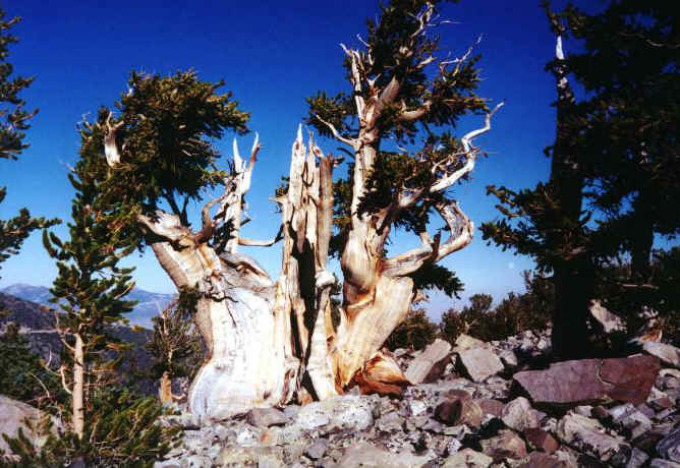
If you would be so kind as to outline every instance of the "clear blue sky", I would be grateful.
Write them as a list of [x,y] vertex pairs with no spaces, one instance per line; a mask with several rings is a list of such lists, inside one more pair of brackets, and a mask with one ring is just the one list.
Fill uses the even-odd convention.
[[[251,128],[259,133],[263,146],[248,199],[252,220],[245,232],[250,237],[270,237],[276,233],[279,219],[269,198],[282,175],[287,174],[290,148],[297,127],[306,113],[305,97],[320,89],[332,91],[344,89],[340,42],[354,44],[356,34],[364,32],[364,19],[377,13],[377,0],[257,2],[215,1],[105,0],[92,1],[6,0],[1,3],[8,15],[24,17],[13,31],[22,41],[11,49],[10,59],[18,73],[37,77],[35,82],[24,95],[31,106],[41,109],[27,137],[31,146],[17,162],[0,161],[0,185],[8,185],[8,197],[0,206],[0,218],[7,218],[26,205],[35,215],[68,218],[72,192],[66,176],[67,166],[76,160],[78,141],[75,125],[86,114],[93,114],[101,104],[110,105],[126,87],[126,80],[132,69],[165,74],[192,67],[206,80],[224,79],[243,109],[252,113]],[[492,132],[477,141],[491,156],[480,161],[470,183],[456,188],[456,197],[477,226],[496,217],[493,198],[485,196],[486,184],[504,184],[517,189],[547,178],[548,162],[541,152],[554,138],[554,81],[542,68],[554,52],[554,41],[537,0],[464,0],[460,5],[446,6],[445,16],[456,22],[441,29],[443,45],[458,56],[481,35],[482,73],[481,95],[507,104],[495,119]],[[465,298],[474,293],[489,292],[498,300],[510,291],[522,290],[521,271],[531,267],[530,261],[485,245],[479,232],[471,247],[446,259],[445,264],[455,270],[466,285]],[[43,251],[39,235],[34,235],[25,245],[20,255],[4,263],[0,287],[19,282],[49,286],[57,270]],[[151,291],[171,292],[174,288],[151,255],[133,259],[138,286]],[[279,274],[279,251],[277,247],[251,252],[273,275]],[[433,293],[429,308],[433,318],[449,307],[463,304]],[[396,248],[406,248],[414,241],[398,235]],[[241,147],[247,152],[253,135],[242,138]],[[219,146],[229,155],[230,141]],[[327,141],[323,149],[332,151],[336,146]],[[461,131],[477,122],[465,121]]]

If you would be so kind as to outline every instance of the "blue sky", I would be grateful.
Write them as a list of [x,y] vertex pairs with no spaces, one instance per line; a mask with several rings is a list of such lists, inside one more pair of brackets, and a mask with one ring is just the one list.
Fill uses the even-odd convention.
[[[30,106],[41,109],[26,139],[31,146],[17,162],[0,161],[0,185],[8,186],[8,198],[0,206],[0,218],[7,218],[26,205],[35,215],[69,217],[72,190],[65,175],[76,158],[78,146],[76,123],[103,104],[111,105],[125,88],[131,69],[163,74],[194,67],[202,79],[215,81],[223,77],[243,109],[252,113],[250,128],[259,133],[263,146],[248,199],[252,221],[245,230],[248,237],[272,237],[280,220],[268,198],[288,168],[290,147],[298,125],[306,114],[305,98],[320,89],[334,92],[345,88],[340,43],[356,44],[356,34],[364,32],[364,19],[377,13],[377,0],[259,2],[213,1],[147,1],[5,0],[2,4],[8,15],[24,17],[13,32],[22,41],[12,48],[10,58],[17,73],[36,77],[36,81],[24,95]],[[481,34],[484,38],[476,50],[481,53],[482,82],[479,94],[496,102],[505,99],[506,105],[494,120],[492,131],[477,142],[491,156],[480,161],[470,182],[456,188],[455,195],[476,226],[497,216],[492,198],[485,195],[485,185],[493,184],[524,188],[548,177],[548,161],[541,152],[554,138],[554,81],[542,68],[554,52],[554,41],[537,0],[469,0],[445,8],[444,15],[455,23],[441,28],[442,44],[455,55],[461,55]],[[447,258],[443,263],[456,271],[467,287],[463,299],[474,293],[489,292],[498,300],[510,291],[522,290],[521,270],[531,268],[531,260],[485,245],[479,232],[472,246]],[[42,249],[40,235],[34,235],[25,245],[20,255],[5,262],[1,271],[0,287],[19,282],[49,286],[57,270]],[[151,291],[171,292],[174,288],[151,255],[129,260],[138,267],[136,278],[138,286]],[[279,271],[279,250],[275,248],[250,251],[275,277]],[[432,293],[428,312],[434,318],[451,306],[461,307],[463,303]],[[395,237],[395,247],[403,250],[416,241],[404,236]],[[240,138],[243,153],[251,146],[253,134]],[[231,136],[219,146],[230,155]],[[327,140],[322,146],[325,151],[333,151],[337,145]],[[464,120],[461,133],[479,122]]]

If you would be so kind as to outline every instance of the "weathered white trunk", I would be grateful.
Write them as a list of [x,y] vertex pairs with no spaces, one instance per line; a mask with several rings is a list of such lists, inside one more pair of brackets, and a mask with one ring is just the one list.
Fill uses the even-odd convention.
[[84,408],[85,372],[85,361],[84,344],[81,334],[75,333],[74,358],[72,396],[72,423],[74,433],[81,439],[83,438],[85,421]]
[[195,316],[195,320],[207,348],[207,359],[199,371],[190,388],[188,401],[192,413],[214,417],[224,417],[258,406],[271,406],[290,400],[292,393],[285,383],[295,371],[295,362],[285,358],[284,347],[286,327],[282,326],[285,318],[276,313],[274,302],[276,286],[254,261],[245,256],[237,254],[223,254],[222,259],[206,244],[194,244],[189,232],[178,240],[183,247],[179,250],[169,242],[156,243],[152,247],[161,265],[170,276],[178,288],[197,288],[199,295]]

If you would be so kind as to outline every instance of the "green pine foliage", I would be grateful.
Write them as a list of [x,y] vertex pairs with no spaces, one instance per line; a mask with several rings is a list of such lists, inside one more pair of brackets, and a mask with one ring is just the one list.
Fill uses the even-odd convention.
[[85,421],[94,410],[91,398],[94,389],[111,383],[116,380],[115,369],[126,345],[117,341],[107,333],[113,324],[124,322],[124,314],[130,312],[135,303],[124,298],[134,286],[131,275],[133,269],[120,267],[120,260],[136,249],[135,236],[129,234],[128,227],[136,211],[121,199],[114,203],[103,195],[106,183],[107,165],[101,151],[102,143],[96,144],[90,136],[96,131],[92,125],[83,125],[81,132],[82,143],[78,161],[69,175],[69,179],[75,190],[71,213],[73,219],[68,223],[69,239],[64,241],[52,232],[44,231],[43,240],[48,254],[57,261],[58,273],[50,292],[60,312],[55,314],[57,330],[65,346],[60,370],[64,375],[64,384],[73,391],[73,375],[77,350],[75,343],[79,337],[83,344],[83,367],[85,372],[84,413]]
[[88,467],[150,467],[167,453],[177,441],[179,429],[160,422],[158,418],[167,413],[153,397],[142,397],[131,394],[127,389],[116,387],[94,389],[91,397],[92,409],[89,415],[85,429],[85,437],[81,440],[73,433],[61,431],[52,432],[52,426],[48,424],[41,430],[48,436],[45,445],[38,451],[28,439],[22,434],[13,439],[5,437],[10,448],[19,461],[0,460],[3,466],[32,467],[63,467],[81,463]]
[[118,125],[117,138],[125,143],[121,148],[121,163],[110,175],[106,188],[112,200],[123,199],[145,213],[151,213],[162,203],[166,203],[173,214],[179,216],[183,225],[189,226],[187,207],[190,200],[200,200],[207,190],[225,182],[225,172],[217,169],[215,164],[220,155],[214,144],[229,130],[245,134],[249,114],[238,109],[238,103],[233,100],[230,92],[219,93],[224,81],[213,83],[201,81],[193,70],[164,77],[132,73],[128,83],[129,90],[114,106],[120,118],[114,118],[108,109],[102,109],[93,135],[94,145],[101,144],[103,131],[110,125]]
[[[0,7],[0,159],[16,160],[22,151],[29,147],[25,140],[25,132],[30,128],[30,121],[36,114],[38,110],[27,110],[25,101],[20,95],[30,84],[34,79],[15,75],[13,65],[8,61],[10,45],[18,41],[17,37],[9,32],[20,20],[19,18],[6,19],[6,12]],[[43,218],[34,218],[26,208],[22,208],[17,216],[4,220],[0,220],[0,265],[11,256],[17,254],[22,244],[32,231],[56,224],[59,220],[47,220]],[[6,187],[0,187],[0,204],[6,198]]]
[[464,307],[462,311],[451,309],[443,314],[439,327],[441,337],[453,344],[461,334],[466,334],[485,341],[501,340],[528,330],[542,330],[547,328],[554,308],[554,289],[552,283],[547,279],[539,275],[533,275],[529,272],[524,272],[525,287],[526,291],[522,294],[510,293],[496,307],[492,307],[492,296],[485,294],[475,294],[470,299],[470,305]]
[[76,192],[72,205],[72,221],[68,222],[69,240],[62,240],[53,232],[43,231],[43,241],[48,254],[57,261],[58,274],[51,289],[53,300],[61,312],[58,316],[58,327],[68,342],[74,333],[79,333],[87,344],[86,352],[93,356],[101,356],[102,350],[115,348],[112,339],[104,333],[107,326],[124,321],[124,314],[130,312],[135,303],[125,300],[125,296],[134,286],[131,275],[133,269],[119,266],[120,260],[135,250],[134,236],[128,236],[128,227],[135,210],[121,201],[112,205],[109,199],[100,196],[106,183],[100,176],[105,173],[106,162],[92,145],[92,128],[85,126],[82,130],[82,145],[79,160],[68,177]]
[[153,378],[160,379],[163,374],[167,372],[170,378],[183,377],[192,377],[198,369],[203,356],[200,336],[191,318],[195,309],[195,296],[191,292],[184,291],[179,298],[164,309],[159,316],[152,318],[153,326],[153,333],[150,340],[145,346],[154,358],[154,363],[151,371]]
[[436,324],[430,321],[424,309],[411,309],[408,313],[405,320],[395,329],[385,342],[385,346],[392,351],[401,348],[417,350],[421,350],[434,341],[437,336],[438,329]]
[[[451,133],[462,116],[486,112],[486,101],[476,94],[479,81],[478,57],[468,53],[463,60],[439,67],[423,65],[423,61],[443,55],[436,31],[444,1],[409,0],[395,0],[381,4],[379,16],[367,21],[367,35],[360,39],[365,48],[359,55],[358,65],[365,80],[361,93],[366,103],[378,97],[369,95],[370,86],[389,94],[394,88],[394,83],[399,83],[399,98],[381,108],[377,126],[378,136],[372,144],[379,154],[367,185],[367,193],[358,207],[360,214],[382,212],[392,206],[402,192],[425,188],[442,176],[442,160],[461,149],[460,141]],[[356,138],[359,130],[354,90],[350,89],[333,94],[322,90],[310,98],[307,122],[323,136],[333,136],[328,124],[332,124],[342,138]],[[354,161],[350,159],[345,174],[334,182],[334,235],[331,241],[331,251],[335,256],[342,253],[350,226],[350,210]],[[435,205],[449,200],[447,193],[427,193],[413,206],[395,211],[388,219],[387,229],[400,229],[410,232],[422,232],[429,223]],[[441,290],[448,295],[454,295],[462,289],[462,284],[452,271],[432,265],[413,274],[418,287]],[[429,110],[417,118],[405,119],[398,116],[405,109],[418,109],[424,106]],[[445,166],[451,172],[466,162],[462,155],[457,162]],[[350,58],[345,58],[344,67],[348,76],[352,74]],[[426,24],[426,34],[420,34],[422,14]]]
[[6,325],[4,333],[0,337],[0,388],[3,395],[31,404],[40,408],[44,408],[60,396],[61,388],[55,375],[47,370],[44,363],[38,354],[31,350],[28,340],[20,333],[19,326],[15,323],[11,322]]

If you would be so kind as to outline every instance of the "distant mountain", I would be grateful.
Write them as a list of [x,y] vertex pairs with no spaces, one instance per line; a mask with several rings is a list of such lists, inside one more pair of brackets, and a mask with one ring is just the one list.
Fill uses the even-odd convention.
[[[40,355],[52,367],[58,367],[62,345],[61,339],[54,329],[55,319],[54,314],[48,307],[0,292],[0,323],[0,333],[4,332],[5,327],[8,322],[16,322],[20,327],[20,331],[27,339],[32,350]],[[144,393],[150,394],[155,391],[154,383],[148,377],[148,372],[151,368],[152,358],[144,346],[150,339],[152,331],[120,325],[115,325],[109,328],[109,332],[118,339],[133,344],[133,349],[126,354],[122,363],[122,372],[129,383]],[[10,286],[15,291],[21,291],[20,285]],[[37,292],[38,287],[27,286]]]
[[[151,319],[159,313],[175,296],[171,294],[155,293],[139,289],[134,289],[127,297],[128,299],[138,301],[132,312],[125,315],[131,325],[135,325],[151,329],[152,325]],[[43,286],[36,286],[18,283],[11,285],[0,290],[0,292],[18,298],[48,307],[55,306],[49,302],[51,295],[48,288]]]

